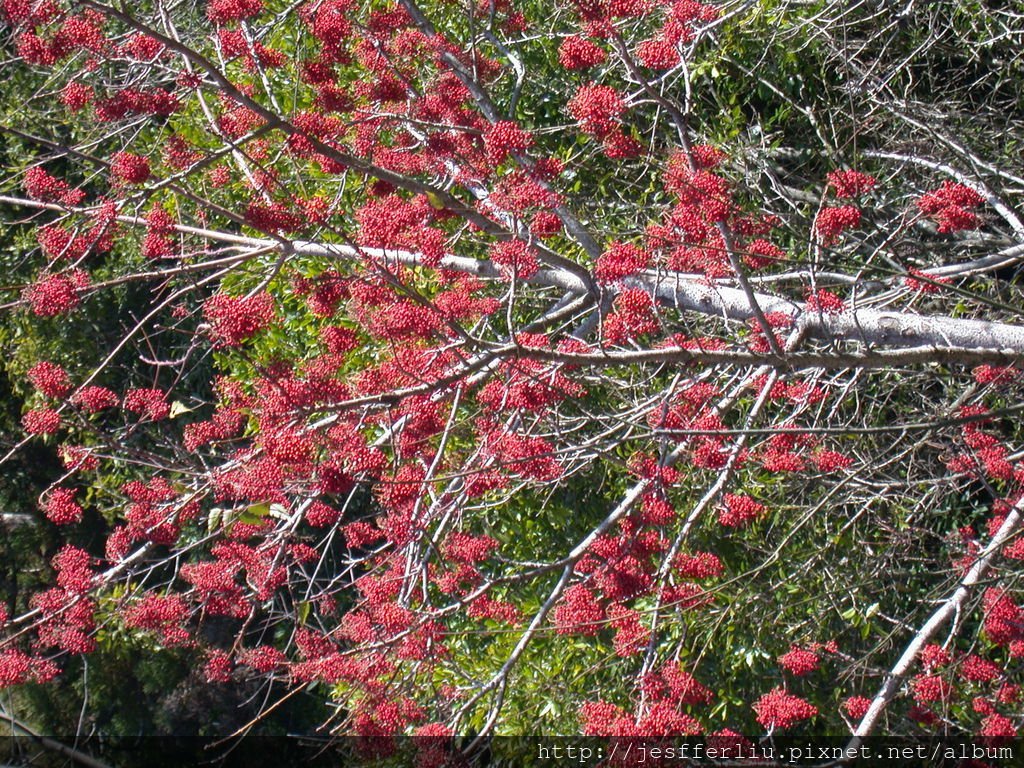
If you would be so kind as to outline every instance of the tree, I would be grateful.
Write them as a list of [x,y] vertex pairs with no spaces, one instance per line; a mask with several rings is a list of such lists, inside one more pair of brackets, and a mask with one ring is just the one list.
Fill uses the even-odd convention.
[[61,542],[46,556],[53,585],[27,596],[19,573],[3,621],[0,686],[52,681],[69,658],[129,646],[201,659],[209,686],[255,686],[259,716],[222,737],[237,737],[311,685],[325,701],[323,734],[452,736],[471,754],[494,734],[563,733],[624,737],[713,736],[723,743],[826,736],[855,746],[879,732],[911,743],[950,735],[996,742],[1017,735],[1024,629],[1017,597],[1021,500],[1019,405],[1024,337],[1015,269],[1024,255],[1024,225],[1015,211],[1024,184],[1013,163],[1023,124],[998,122],[1022,109],[1018,51],[1022,35],[1012,11],[912,4],[894,21],[859,6],[579,0],[559,4],[220,0],[203,5],[4,0],[10,88],[3,121],[10,245],[8,374],[27,407],[4,461],[44,447],[64,461],[41,481],[38,521]]

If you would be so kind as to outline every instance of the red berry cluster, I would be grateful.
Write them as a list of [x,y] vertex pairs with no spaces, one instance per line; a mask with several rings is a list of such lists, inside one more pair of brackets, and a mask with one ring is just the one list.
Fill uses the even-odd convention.
[[934,294],[941,292],[941,286],[951,282],[951,278],[928,274],[921,270],[911,267],[908,271],[908,277],[904,278],[904,283],[906,287],[912,290],[927,294]]
[[[706,225],[726,221],[736,207],[731,198],[730,188],[726,179],[701,166],[698,157],[676,152],[669,160],[664,179],[665,188],[677,196],[680,205],[671,212],[673,224],[688,234],[692,240],[705,240]],[[703,158],[716,164],[720,157],[715,153],[706,150]]]
[[147,227],[147,234],[142,246],[142,255],[149,259],[156,259],[170,257],[174,252],[174,243],[172,237],[174,231],[174,220],[162,207],[156,206],[151,210],[146,219]]
[[121,47],[122,52],[126,55],[140,61],[151,61],[161,55],[165,49],[165,45],[155,38],[141,33],[137,33],[129,38]]
[[633,288],[620,292],[613,304],[614,311],[606,317],[603,329],[604,340],[611,344],[618,344],[647,335],[656,333],[661,327],[653,297],[643,289]]
[[93,587],[95,575],[92,570],[93,559],[88,552],[83,549],[70,545],[64,545],[53,558],[52,563],[57,572],[57,582],[60,588],[72,594],[83,594]]
[[742,257],[745,264],[752,269],[757,270],[778,263],[787,257],[784,250],[764,239],[756,239],[748,244]]
[[658,70],[667,70],[677,66],[682,59],[678,49],[671,41],[661,38],[656,38],[643,41],[638,46],[636,52],[637,59],[646,67]]
[[723,507],[718,516],[719,523],[726,527],[739,528],[757,520],[766,513],[766,509],[764,505],[747,496],[731,494],[725,494],[723,501]]
[[553,620],[558,634],[579,634],[589,636],[596,635],[601,628],[605,616],[605,612],[594,593],[582,584],[575,584],[565,590],[561,604],[553,611]]
[[126,184],[142,184],[150,177],[151,172],[149,162],[147,158],[126,151],[122,151],[115,154],[111,161],[111,170],[114,176]]
[[98,460],[87,447],[65,445],[60,447],[59,452],[60,457],[65,466],[69,470],[91,471],[96,469],[99,464]]
[[798,451],[815,446],[817,441],[813,435],[792,430],[782,430],[773,435],[762,448],[758,457],[763,467],[770,472],[800,472],[806,467],[805,456]]
[[484,134],[485,146],[492,162],[502,162],[509,154],[522,152],[530,148],[533,143],[533,137],[529,132],[521,128],[513,121],[497,121]]
[[75,500],[76,490],[68,488],[55,488],[49,494],[43,504],[43,511],[47,518],[56,525],[63,525],[80,522],[84,512]]
[[480,619],[488,619],[514,625],[521,619],[520,611],[510,602],[496,599],[485,593],[472,600],[467,609],[467,615]]
[[35,388],[48,397],[55,398],[62,398],[72,388],[67,372],[60,366],[54,363],[46,361],[41,361],[28,370],[28,377]]
[[29,657],[24,653],[15,649],[10,649],[0,653],[0,689],[24,683],[28,678],[31,666]]
[[222,651],[213,651],[209,656],[206,663],[203,668],[203,676],[206,681],[212,683],[226,683],[231,681],[233,665],[230,655]]
[[840,314],[846,310],[845,302],[837,295],[829,291],[822,289],[816,290],[808,290],[805,297],[805,306],[808,311],[829,314]]
[[574,35],[566,38],[559,46],[559,61],[564,68],[571,70],[587,69],[602,63],[606,60],[607,54],[598,44],[579,36]]
[[607,613],[610,625],[615,631],[613,646],[617,656],[625,658],[641,653],[646,649],[650,639],[650,630],[643,622],[641,613],[634,609],[627,608],[620,603],[616,603],[609,606]]
[[999,366],[981,365],[973,369],[972,373],[977,383],[984,385],[992,385],[999,386],[1008,384],[1017,380],[1021,376],[1021,371],[1017,368],[1006,366]]
[[304,224],[304,218],[290,209],[287,203],[280,201],[266,203],[261,200],[253,200],[248,205],[245,211],[245,219],[251,226],[266,232],[293,232],[299,230]]
[[854,170],[834,171],[827,174],[828,181],[836,196],[841,199],[847,199],[859,197],[872,189],[876,186],[877,181],[873,176]]
[[920,660],[925,669],[931,671],[949,664],[952,658],[949,652],[941,646],[934,644],[929,644],[921,651]]
[[27,194],[34,199],[44,202],[56,202],[70,207],[80,205],[86,194],[80,190],[73,190],[65,181],[55,178],[40,167],[33,167],[26,172],[23,184]]
[[981,683],[988,683],[996,680],[1001,677],[1003,673],[1001,668],[991,661],[982,658],[974,654],[969,654],[963,660],[959,671],[961,676],[966,680],[970,682]]
[[344,526],[342,532],[349,547],[354,549],[358,549],[381,540],[383,533],[377,528],[370,523],[363,521],[357,521]]
[[54,434],[59,430],[61,423],[60,415],[55,410],[43,408],[26,411],[22,419],[22,424],[26,432],[33,435],[43,435]]
[[218,292],[204,303],[204,313],[211,326],[211,334],[218,343],[226,347],[237,346],[270,325],[274,321],[275,303],[273,297],[266,293],[261,293],[246,297],[234,297]]
[[504,279],[511,280],[513,276],[521,280],[527,280],[534,276],[540,268],[534,251],[522,240],[513,239],[495,243],[489,250],[490,259],[499,269]]
[[1013,742],[1018,736],[1018,732],[1011,719],[998,713],[991,713],[983,719],[978,735],[990,744],[1003,744]]
[[478,563],[487,559],[498,548],[498,541],[488,536],[477,536],[457,531],[449,535],[444,544],[443,551],[446,556],[454,561],[469,564]]
[[938,230],[942,233],[976,229],[980,223],[978,216],[972,211],[984,202],[984,198],[974,190],[962,184],[946,181],[937,189],[923,195],[917,202],[918,207],[924,215],[936,221],[939,225]]
[[65,259],[69,261],[76,261],[86,255],[91,249],[100,245],[94,238],[74,234],[66,228],[56,225],[49,225],[39,229],[37,233],[37,239],[46,254],[53,259]]
[[583,735],[590,736],[618,736],[627,735],[634,729],[634,721],[622,708],[606,702],[600,701],[596,702],[586,702],[581,706],[579,718]]
[[779,687],[763,695],[753,706],[757,716],[757,721],[767,729],[788,729],[801,722],[812,718],[818,714],[817,707]]
[[861,720],[867,712],[871,704],[871,700],[866,697],[860,696],[852,696],[843,701],[842,708],[852,720]]
[[96,413],[109,408],[116,407],[119,403],[119,399],[116,393],[102,386],[90,385],[79,390],[71,398],[72,403],[91,413]]
[[850,205],[832,207],[824,207],[819,213],[815,223],[815,230],[821,243],[826,246],[834,244],[842,233],[857,226],[861,218],[861,213],[859,209]]
[[920,706],[935,702],[948,701],[953,691],[951,684],[940,676],[932,674],[920,674],[913,679],[912,684],[914,699]]
[[183,436],[186,450],[193,451],[202,446],[215,441],[226,440],[236,435],[241,430],[245,423],[245,417],[237,411],[231,410],[220,410],[208,421],[186,425]]
[[54,274],[44,277],[26,290],[25,297],[29,302],[33,313],[41,317],[52,317],[71,311],[80,304],[80,292],[89,286],[90,282],[89,276],[82,270],[74,269],[66,272]]
[[714,698],[712,691],[702,684],[690,673],[683,669],[682,664],[669,662],[662,666],[659,670],[647,674],[640,680],[640,687],[644,694],[654,699],[661,699],[668,698],[684,705],[710,704]]
[[141,414],[146,418],[153,421],[157,421],[167,418],[170,414],[171,407],[166,398],[166,394],[162,390],[149,388],[141,388],[139,389],[132,389],[127,392],[124,399],[124,409],[128,411]]
[[150,593],[124,611],[124,624],[128,627],[159,632],[162,643],[166,646],[184,645],[190,641],[190,635],[184,625],[190,614],[189,608],[183,597],[175,594],[165,595]]
[[313,502],[306,510],[306,521],[315,528],[326,528],[333,525],[341,519],[341,512],[329,506],[323,502]]
[[718,556],[709,552],[701,552],[693,554],[679,554],[673,564],[681,576],[692,579],[705,579],[720,576],[724,571],[723,564]]
[[181,578],[193,585],[197,593],[197,599],[201,600],[206,611],[212,615],[232,616],[239,617],[247,615],[250,607],[235,579],[239,569],[234,562],[219,560],[207,561],[185,564],[180,571]]
[[218,498],[260,503],[266,502],[287,503],[283,492],[284,482],[284,474],[281,464],[269,457],[242,462],[239,466],[221,473],[216,480],[216,487]]
[[1010,646],[1012,653],[1016,647],[1023,651],[1021,644],[1024,639],[1024,612],[1010,597],[1005,590],[996,587],[992,587],[986,590],[983,600],[984,618],[983,627],[988,639],[997,645],[1004,646]]
[[809,674],[817,670],[820,663],[820,658],[819,654],[811,650],[796,646],[792,646],[789,651],[778,658],[780,666],[797,676],[801,676]]
[[60,15],[61,10],[53,0],[4,0],[0,5],[0,15],[8,21],[11,26],[40,26],[52,21]]
[[621,94],[612,87],[591,83],[579,88],[567,106],[569,114],[578,121],[582,130],[601,139],[614,130],[626,109],[625,103]]
[[819,470],[826,473],[848,468],[853,463],[853,459],[839,452],[830,450],[821,450],[816,452],[812,455],[812,459]]
[[286,663],[287,659],[283,652],[272,646],[262,645],[242,652],[239,659],[240,663],[250,667],[258,672],[265,673],[273,671]]
[[94,92],[92,87],[75,81],[71,81],[65,86],[61,93],[61,101],[67,108],[73,112],[81,110],[90,104],[94,98]]
[[186,170],[190,168],[203,158],[203,153],[192,147],[185,138],[179,135],[172,135],[165,142],[162,154],[163,161],[171,168],[177,170]]
[[115,122],[132,115],[146,114],[160,116],[169,116],[179,109],[180,101],[174,93],[157,88],[147,89],[124,88],[111,96],[95,101],[95,112],[97,120],[104,122]]
[[371,199],[356,212],[356,218],[359,224],[358,244],[367,247],[374,248],[415,250],[419,252],[425,266],[437,267],[444,256],[445,234],[427,225],[439,214],[425,195],[419,195],[408,201],[396,195],[388,195],[379,199]]
[[471,320],[494,313],[502,306],[500,300],[494,297],[473,295],[483,287],[476,280],[459,279],[452,289],[442,292],[435,296],[434,304],[443,316],[451,320],[462,321]]
[[597,260],[594,267],[594,274],[599,282],[612,283],[629,276],[637,274],[648,267],[651,261],[651,253],[645,249],[633,244],[613,241],[606,250]]
[[621,132],[615,131],[605,136],[603,140],[603,148],[605,155],[611,159],[620,160],[626,160],[638,157],[644,153],[644,147],[642,143],[634,138]]
[[240,21],[258,15],[263,9],[263,0],[211,0],[207,8],[207,15],[210,20],[217,24],[234,21]]

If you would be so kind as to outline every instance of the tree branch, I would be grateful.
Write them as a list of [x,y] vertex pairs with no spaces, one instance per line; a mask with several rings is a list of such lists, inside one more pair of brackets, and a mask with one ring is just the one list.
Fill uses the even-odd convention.
[[1024,499],[1018,501],[996,533],[963,578],[954,593],[933,613],[907,646],[904,652],[889,673],[885,682],[857,727],[847,747],[857,750],[864,739],[870,736],[886,706],[896,695],[903,680],[927,643],[943,624],[961,609],[972,590],[991,568],[994,559],[1007,541],[1021,528],[1021,514],[1024,509]]

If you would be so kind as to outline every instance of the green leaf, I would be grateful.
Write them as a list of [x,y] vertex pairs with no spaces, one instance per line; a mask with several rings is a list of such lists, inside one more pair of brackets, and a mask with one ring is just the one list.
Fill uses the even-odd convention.
[[169,415],[172,419],[196,409],[194,408],[190,408],[186,406],[180,401],[174,401],[171,405]]
[[227,510],[220,508],[212,508],[209,513],[207,527],[210,533],[214,532],[220,525]]

